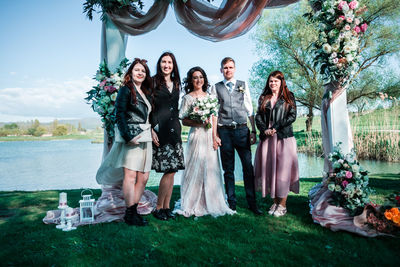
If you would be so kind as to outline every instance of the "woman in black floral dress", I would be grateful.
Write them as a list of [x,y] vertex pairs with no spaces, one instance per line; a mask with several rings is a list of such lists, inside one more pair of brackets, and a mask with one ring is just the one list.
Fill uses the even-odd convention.
[[170,208],[170,201],[172,193],[175,173],[179,170],[184,169],[184,161],[181,134],[181,125],[178,116],[179,114],[178,105],[180,93],[180,79],[179,72],[175,57],[171,52],[165,52],[160,57],[157,63],[157,73],[153,78],[154,83],[153,96],[153,110],[151,116],[151,122],[153,130],[153,159],[152,168],[157,172],[164,173],[160,181],[158,196],[157,206],[153,213],[156,218],[162,220],[167,220],[175,217]]

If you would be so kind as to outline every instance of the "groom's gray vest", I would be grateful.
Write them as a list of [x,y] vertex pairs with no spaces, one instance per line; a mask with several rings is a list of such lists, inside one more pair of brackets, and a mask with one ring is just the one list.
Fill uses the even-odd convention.
[[245,90],[245,82],[238,80],[237,79],[236,84],[231,93],[230,94],[227,87],[225,86],[223,81],[219,82],[215,86],[216,91],[220,106],[219,110],[218,119],[218,124],[225,125],[232,125],[234,122],[238,124],[243,124],[247,123],[247,112],[244,103],[244,93],[239,91],[240,86]]

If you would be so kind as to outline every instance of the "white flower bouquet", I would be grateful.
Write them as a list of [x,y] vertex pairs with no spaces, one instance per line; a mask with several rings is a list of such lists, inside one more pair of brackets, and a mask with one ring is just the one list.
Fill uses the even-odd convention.
[[188,111],[188,116],[187,117],[192,120],[203,123],[208,122],[206,126],[207,129],[211,128],[211,124],[210,119],[212,115],[216,116],[219,108],[218,99],[215,98],[210,96],[209,96],[202,98],[198,98],[193,102]]
[[109,138],[113,138],[115,134],[114,133],[114,126],[116,122],[115,111],[115,107],[114,107],[118,92],[123,83],[123,78],[125,70],[129,63],[127,59],[121,60],[121,62],[115,73],[111,72],[108,67],[105,61],[101,63],[94,79],[99,83],[86,93],[89,95],[84,99],[91,105],[92,109],[100,115],[103,126],[107,132]]

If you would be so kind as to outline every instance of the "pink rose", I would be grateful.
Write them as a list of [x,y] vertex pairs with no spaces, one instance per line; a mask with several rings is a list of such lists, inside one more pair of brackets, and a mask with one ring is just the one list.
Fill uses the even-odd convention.
[[342,182],[342,187],[345,188],[347,187],[348,183],[346,180]]
[[101,87],[102,87],[106,84],[106,80],[104,80],[98,85]]
[[110,86],[104,86],[104,90],[107,91],[108,91]]
[[194,112],[198,113],[199,109],[198,107],[194,107],[193,110]]
[[354,29],[354,30],[356,33],[360,33],[361,29],[359,26],[356,26]]
[[350,9],[354,9],[358,7],[358,2],[357,1],[353,1],[348,4],[348,5]]
[[114,86],[113,86],[108,86],[108,90],[107,88],[108,92],[112,93],[117,90],[116,89]]
[[341,1],[338,5],[338,9],[341,10],[344,8],[342,7],[348,3],[345,1]]
[[341,20],[345,20],[345,16],[344,15],[340,15],[342,16],[339,16],[340,21]]
[[350,179],[351,177],[352,179],[353,174],[352,176],[352,172],[348,171],[346,171],[346,178]]
[[350,25],[346,24],[344,28],[347,32],[348,31],[351,29]]
[[363,23],[360,28],[361,28],[361,31],[364,32],[367,30],[368,26],[366,23]]
[[348,23],[352,23],[353,21],[354,20],[350,17],[347,17],[346,20]]

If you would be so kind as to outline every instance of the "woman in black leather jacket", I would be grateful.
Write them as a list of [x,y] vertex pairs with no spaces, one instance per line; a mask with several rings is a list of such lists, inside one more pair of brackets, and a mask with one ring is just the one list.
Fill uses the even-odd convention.
[[[117,127],[115,127],[115,141],[109,153],[105,158],[100,167],[97,173],[96,178],[99,184],[106,185],[113,185],[120,184],[122,179],[122,189],[126,207],[124,221],[130,225],[137,225],[142,226],[147,224],[147,221],[138,214],[137,209],[139,201],[143,193],[148,179],[152,161],[152,145],[149,119],[149,115],[151,111],[151,101],[150,97],[151,81],[150,72],[145,60],[141,60],[136,58],[130,66],[124,76],[124,86],[119,89],[115,105],[116,113]],[[123,175],[117,170],[123,168]]]
[[296,120],[296,107],[294,95],[287,88],[283,73],[279,71],[274,71],[269,76],[265,87],[259,99],[258,107],[256,117],[256,125],[260,132],[260,142],[257,148],[255,159],[255,170],[256,188],[261,191],[264,198],[268,194],[275,200],[268,213],[277,217],[282,216],[286,214],[286,201],[289,191],[299,194],[299,185],[298,162],[296,148],[296,141],[293,135],[292,123]]

